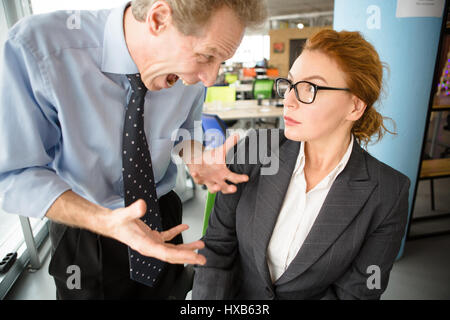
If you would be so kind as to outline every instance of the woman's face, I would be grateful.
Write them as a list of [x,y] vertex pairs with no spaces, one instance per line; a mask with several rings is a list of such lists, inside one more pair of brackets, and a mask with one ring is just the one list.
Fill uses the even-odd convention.
[[[347,91],[318,90],[315,100],[312,104],[306,104],[299,101],[296,96],[294,90],[286,92],[284,100],[285,135],[288,139],[298,141],[308,141],[321,140],[346,131],[350,132],[353,122],[350,116],[355,107],[356,97]],[[300,81],[308,81],[317,85],[322,86],[342,88],[348,88],[345,79],[345,75],[336,62],[325,54],[318,51],[305,50],[297,59],[291,69],[288,78],[293,83]]]

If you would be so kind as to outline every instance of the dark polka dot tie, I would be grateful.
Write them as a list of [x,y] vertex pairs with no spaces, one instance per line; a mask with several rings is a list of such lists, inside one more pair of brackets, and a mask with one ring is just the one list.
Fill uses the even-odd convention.
[[[151,158],[147,141],[144,129],[144,103],[147,90],[141,79],[139,73],[134,75],[128,75],[132,90],[132,94],[126,112],[123,136],[123,152],[122,156],[123,164],[123,175],[125,199],[125,205],[128,206],[140,199],[146,200],[147,208],[146,214],[141,219],[152,229],[158,231],[162,231],[162,224],[157,197]],[[165,265],[165,262],[144,256],[128,247],[130,266],[130,278],[148,286],[155,286],[158,281],[158,277]]]

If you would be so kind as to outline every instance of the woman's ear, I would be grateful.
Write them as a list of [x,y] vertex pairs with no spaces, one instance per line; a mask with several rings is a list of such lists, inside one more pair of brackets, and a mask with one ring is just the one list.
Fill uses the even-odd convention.
[[152,6],[149,11],[147,15],[146,22],[149,30],[152,35],[156,36],[166,29],[172,21],[172,11],[170,7],[167,2],[163,1],[156,1]]
[[356,121],[360,119],[364,113],[367,107],[367,104],[359,98],[353,95],[352,100],[352,107],[351,111],[347,116],[347,120],[352,121]]

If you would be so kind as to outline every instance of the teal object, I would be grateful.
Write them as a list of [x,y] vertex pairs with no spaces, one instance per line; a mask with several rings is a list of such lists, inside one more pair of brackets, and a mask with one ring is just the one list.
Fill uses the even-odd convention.
[[[398,135],[394,136],[387,134],[379,143],[368,147],[368,151],[376,158],[408,176],[411,181],[409,201],[409,223],[421,160],[421,152],[425,131],[430,97],[442,22],[442,17],[413,17],[401,18],[397,17],[397,5],[405,5],[405,1],[365,0],[336,0],[334,12],[334,30],[360,31],[368,41],[374,45],[383,61],[389,65],[390,73],[385,75],[385,90],[388,97],[382,101],[382,108],[378,108],[382,115],[392,118],[396,122]],[[397,258],[398,259],[403,255],[406,233]],[[411,1],[410,5],[415,5],[415,1]],[[392,129],[388,122],[388,127]]]

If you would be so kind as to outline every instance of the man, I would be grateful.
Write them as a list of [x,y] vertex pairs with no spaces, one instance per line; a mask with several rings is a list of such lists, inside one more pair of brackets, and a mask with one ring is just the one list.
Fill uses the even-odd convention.
[[[265,17],[264,5],[258,0],[164,0],[136,0],[118,9],[81,13],[79,28],[69,27],[67,12],[59,12],[27,18],[11,29],[5,44],[0,104],[0,187],[5,211],[38,218],[47,217],[52,221],[50,231],[53,253],[49,271],[56,281],[58,299],[134,298],[163,299],[169,296],[182,269],[179,264],[205,264],[205,258],[194,251],[203,247],[201,240],[183,245],[180,233],[188,228],[181,224],[181,202],[172,190],[175,184],[176,168],[170,159],[173,146],[172,134],[180,128],[195,132],[194,121],[200,120],[205,88],[214,84],[220,64],[234,55],[246,27],[261,23]],[[237,187],[227,183],[241,183],[249,178],[230,172],[223,163],[226,151],[236,143],[237,137],[233,137],[221,148],[203,153],[201,140],[179,141],[183,158],[196,182],[207,185],[211,192],[235,193]],[[74,289],[67,284],[69,266],[78,266],[82,284]]]

